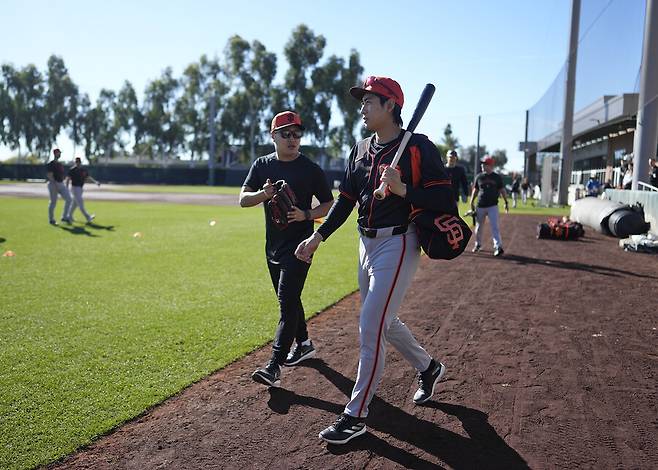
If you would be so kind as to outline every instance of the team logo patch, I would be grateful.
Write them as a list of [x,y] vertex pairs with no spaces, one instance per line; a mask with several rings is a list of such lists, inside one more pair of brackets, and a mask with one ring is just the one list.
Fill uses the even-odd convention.
[[442,214],[434,219],[434,224],[441,232],[445,232],[449,244],[453,250],[458,250],[460,247],[460,243],[464,238],[464,234],[458,218],[449,214]]

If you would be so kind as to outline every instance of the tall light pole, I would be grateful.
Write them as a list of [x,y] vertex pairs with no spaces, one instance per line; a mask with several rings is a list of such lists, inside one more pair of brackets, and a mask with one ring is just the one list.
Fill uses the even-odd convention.
[[208,182],[209,186],[215,186],[215,168],[216,136],[216,125],[215,121],[216,107],[216,97],[214,93],[212,93],[209,100],[209,128],[210,132],[209,145],[208,168],[209,173]]
[[570,182],[573,165],[572,141],[575,89],[575,81],[578,47],[578,41],[581,0],[572,0],[571,25],[567,64],[566,83],[562,137],[560,149],[562,155],[560,168],[559,181],[558,204],[565,205],[568,203],[568,189]]
[[524,155],[523,177],[526,178],[529,176],[528,173],[528,134],[529,114],[529,110],[526,110],[525,115],[525,132],[524,149],[523,147]]
[[474,182],[477,175],[479,170],[480,154],[480,137],[481,121],[481,117],[479,114],[478,118],[477,135],[476,148],[476,152],[474,164]]
[[634,158],[632,187],[633,191],[638,189],[638,182],[642,180],[647,181],[649,169],[648,158],[655,158],[658,144],[658,58],[656,52],[658,48],[658,0],[647,0],[644,35],[639,98],[636,129],[633,148]]

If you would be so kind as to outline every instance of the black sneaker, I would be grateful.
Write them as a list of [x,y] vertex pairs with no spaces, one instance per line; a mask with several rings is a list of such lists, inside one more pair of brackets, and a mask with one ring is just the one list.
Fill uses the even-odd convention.
[[481,249],[481,245],[476,243],[472,249],[472,252],[475,253],[480,251]]
[[504,253],[504,251],[502,247],[497,247],[494,251],[493,255],[497,257],[503,255]]
[[319,433],[319,437],[325,441],[332,444],[345,444],[354,438],[365,433],[366,431],[366,427],[364,419],[350,416],[344,413],[343,412],[333,424]]
[[58,225],[57,221],[55,220],[50,220],[49,222],[50,224],[55,226]]
[[288,354],[287,358],[284,362],[283,366],[293,366],[307,359],[309,359],[315,356],[315,349],[311,341],[310,345],[296,344],[294,349]]
[[279,387],[280,385],[281,367],[277,364],[270,361],[264,368],[258,369],[252,374],[252,379],[257,382],[271,387]]
[[432,359],[430,365],[426,371],[418,374],[419,387],[413,398],[414,403],[419,404],[425,403],[427,401],[433,396],[435,387],[445,373],[446,367],[441,363]]

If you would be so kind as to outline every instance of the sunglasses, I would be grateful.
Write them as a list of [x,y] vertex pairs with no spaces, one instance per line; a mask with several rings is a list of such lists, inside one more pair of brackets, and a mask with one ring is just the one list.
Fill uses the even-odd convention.
[[303,132],[287,131],[280,131],[279,134],[283,139],[288,139],[292,138],[296,140],[300,140],[303,136]]

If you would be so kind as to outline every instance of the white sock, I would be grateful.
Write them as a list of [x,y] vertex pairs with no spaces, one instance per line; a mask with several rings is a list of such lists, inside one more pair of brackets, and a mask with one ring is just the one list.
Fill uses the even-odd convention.
[[312,340],[308,339],[307,340],[302,342],[301,344],[304,346],[308,346],[311,345],[311,341]]

